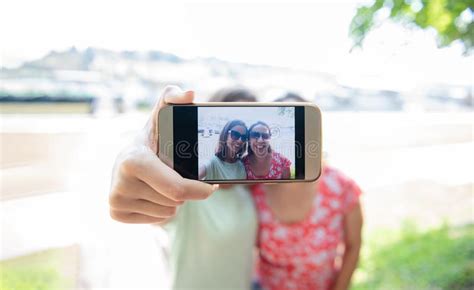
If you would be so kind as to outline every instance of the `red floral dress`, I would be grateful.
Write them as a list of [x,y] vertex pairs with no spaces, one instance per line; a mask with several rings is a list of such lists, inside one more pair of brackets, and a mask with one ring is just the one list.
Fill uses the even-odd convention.
[[307,290],[329,289],[334,282],[338,271],[335,264],[336,258],[342,254],[337,251],[338,246],[344,242],[343,215],[359,202],[360,189],[354,181],[343,175],[340,171],[326,166],[319,181],[318,188],[311,211],[307,218],[297,223],[288,224],[280,223],[275,217],[265,200],[264,188],[260,186],[253,187],[252,194],[257,207],[259,220],[259,230],[258,235],[259,257],[257,264],[257,272],[262,288],[266,290],[286,290],[290,289]]
[[287,168],[289,169],[291,165],[291,161],[279,153],[275,152],[272,152],[271,166],[268,174],[264,176],[258,176],[254,174],[250,167],[250,162],[247,155],[243,158],[243,162],[247,175],[247,179],[282,179],[282,174],[284,169]]

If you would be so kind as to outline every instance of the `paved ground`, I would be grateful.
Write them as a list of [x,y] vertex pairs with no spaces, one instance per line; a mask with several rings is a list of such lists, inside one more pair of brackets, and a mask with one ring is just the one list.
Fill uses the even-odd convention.
[[[154,243],[158,237],[148,227],[117,224],[108,218],[107,197],[113,160],[119,150],[144,123],[146,115],[130,115],[118,118],[54,117],[20,116],[2,116],[0,177],[1,181],[1,213],[2,259],[9,258],[49,248],[79,244],[81,259],[80,269],[82,286],[140,288],[166,284],[166,272],[161,261],[161,253]],[[446,220],[455,223],[472,223],[474,218],[473,173],[474,169],[473,116],[468,114],[431,114],[423,115],[392,113],[383,114],[332,113],[324,115],[324,150],[328,152],[328,160],[356,179],[365,191],[363,201],[368,231],[380,227],[397,227],[405,218],[412,218],[423,226],[434,226]]]

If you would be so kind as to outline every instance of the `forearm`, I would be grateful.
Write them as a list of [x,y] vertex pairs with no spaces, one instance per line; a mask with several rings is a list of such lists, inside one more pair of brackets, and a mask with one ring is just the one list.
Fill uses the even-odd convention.
[[338,275],[336,281],[332,290],[347,290],[349,287],[353,273],[357,267],[360,249],[360,247],[351,247],[347,248],[343,257],[343,261],[342,266]]

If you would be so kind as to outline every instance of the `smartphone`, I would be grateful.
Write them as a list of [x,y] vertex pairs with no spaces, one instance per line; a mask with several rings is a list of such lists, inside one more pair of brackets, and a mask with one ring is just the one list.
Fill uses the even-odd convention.
[[242,102],[228,103],[212,102],[214,103],[197,103],[186,105],[174,105],[168,106],[159,111],[158,122],[159,133],[158,148],[158,157],[184,177],[196,180],[201,180],[208,183],[227,184],[295,182],[308,182],[317,180],[321,173],[322,148],[321,111],[316,105],[308,103],[246,103]]

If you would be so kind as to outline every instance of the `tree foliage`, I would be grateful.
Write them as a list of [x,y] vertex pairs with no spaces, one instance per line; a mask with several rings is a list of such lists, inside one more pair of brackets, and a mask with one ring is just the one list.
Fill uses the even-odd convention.
[[[366,36],[372,29],[388,19],[401,23],[409,27],[417,27],[423,29],[432,29],[436,30],[438,46],[441,47],[447,46],[457,40],[463,44],[466,54],[472,53],[474,43],[474,25],[473,21],[474,7],[474,0],[376,0],[372,5],[364,6],[358,8],[356,14],[353,18],[350,27],[350,34],[353,39],[355,47],[361,47]],[[383,19],[381,11],[387,12],[388,16]]]

